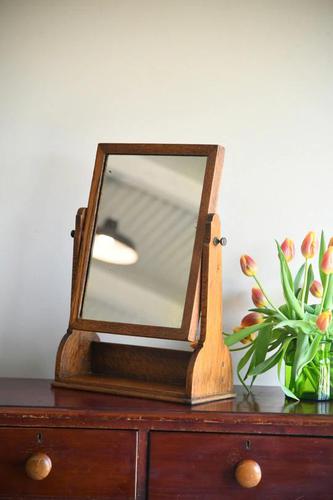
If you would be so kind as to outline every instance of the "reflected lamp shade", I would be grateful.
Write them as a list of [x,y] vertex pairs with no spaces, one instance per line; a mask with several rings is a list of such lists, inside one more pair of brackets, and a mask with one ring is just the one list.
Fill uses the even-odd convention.
[[130,265],[136,263],[138,259],[138,254],[132,241],[117,231],[117,221],[107,217],[103,225],[97,228],[93,246],[92,254],[93,258],[107,263],[122,265]]

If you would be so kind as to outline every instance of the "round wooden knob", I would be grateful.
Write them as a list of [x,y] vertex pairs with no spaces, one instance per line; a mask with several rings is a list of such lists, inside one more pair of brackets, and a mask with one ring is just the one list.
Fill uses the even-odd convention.
[[247,488],[252,488],[258,485],[261,480],[262,475],[260,466],[256,461],[249,459],[245,459],[238,463],[235,472],[235,477],[240,486]]
[[26,474],[33,480],[41,480],[46,478],[49,474],[51,470],[52,466],[52,462],[50,458],[47,454],[39,452],[32,455],[27,461],[25,465]]

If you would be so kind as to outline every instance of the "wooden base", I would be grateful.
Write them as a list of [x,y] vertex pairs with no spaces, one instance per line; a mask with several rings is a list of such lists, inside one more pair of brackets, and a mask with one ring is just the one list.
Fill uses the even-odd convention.
[[191,352],[140,346],[116,344],[101,342],[97,334],[93,332],[78,330],[69,330],[62,340],[58,350],[54,386],[162,400],[188,404],[198,404],[233,397],[232,370],[230,352],[223,342],[221,313],[222,308],[221,271],[221,246],[214,243],[215,238],[220,236],[220,225],[218,215],[212,214],[207,221],[201,268],[201,289],[200,294],[201,328],[200,335]]
[[165,384],[149,383],[142,381],[133,381],[133,379],[125,379],[108,377],[107,379],[95,375],[72,376],[60,381],[55,381],[51,386],[56,387],[113,394],[123,396],[128,396],[186,404],[193,405],[226,399],[235,397],[235,393],[225,394],[217,394],[199,398],[188,398],[184,390],[180,387]]
[[[53,386],[74,389],[153,399],[193,405],[233,397],[232,388],[227,378],[229,387],[225,385],[225,377],[221,376],[216,387],[226,388],[222,391],[209,393],[195,392],[195,386],[191,386],[189,382],[197,378],[196,371],[192,368],[199,363],[202,346],[198,346],[193,352],[128,345],[100,342],[98,336],[90,332],[76,331],[65,335],[60,351],[61,355],[59,361],[60,368]],[[229,354],[226,348],[225,353]]]

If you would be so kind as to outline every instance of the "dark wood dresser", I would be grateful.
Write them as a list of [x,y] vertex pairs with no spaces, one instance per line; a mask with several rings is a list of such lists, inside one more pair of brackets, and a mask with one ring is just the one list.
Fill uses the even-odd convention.
[[[0,498],[13,499],[67,498],[86,499],[200,499],[329,500],[333,500],[333,403],[300,403],[286,402],[278,388],[256,387],[253,396],[247,397],[239,388],[236,399],[188,407],[177,404],[62,389],[52,389],[49,380],[0,379]],[[242,466],[245,471],[246,480],[251,482],[259,471],[262,479],[257,486],[247,488],[239,484],[242,480]],[[45,475],[43,479],[31,479],[36,474]]]

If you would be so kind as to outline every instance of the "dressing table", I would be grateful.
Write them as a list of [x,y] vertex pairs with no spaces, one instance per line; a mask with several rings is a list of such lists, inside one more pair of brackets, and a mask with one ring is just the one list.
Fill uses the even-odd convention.
[[333,499],[333,407],[331,403],[286,403],[279,388],[256,388],[250,397],[233,387],[231,357],[222,337],[222,246],[225,242],[216,210],[224,148],[213,145],[99,144],[97,153],[88,206],[78,210],[74,232],[71,309],[68,330],[61,341],[57,353],[54,380],[0,379],[0,498],[15,499],[196,499],[329,500]]
[[[51,387],[51,380],[0,379],[0,498],[13,499],[39,498],[84,499],[174,499],[283,500],[331,500],[333,488],[333,403],[306,402],[297,404],[285,401],[280,388],[255,387],[253,396],[246,397],[242,389],[236,388],[237,398],[191,406],[172,403]],[[29,468],[29,459],[41,453],[41,459],[37,466]],[[261,481],[250,489],[240,485],[258,481],[258,466],[261,473]],[[32,479],[27,475],[31,473],[37,475],[48,474],[42,479]],[[243,460],[245,471],[237,480],[237,473]],[[48,459],[51,463],[51,471],[47,473]]]

